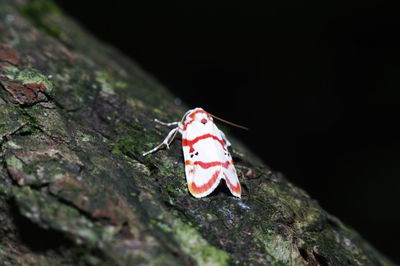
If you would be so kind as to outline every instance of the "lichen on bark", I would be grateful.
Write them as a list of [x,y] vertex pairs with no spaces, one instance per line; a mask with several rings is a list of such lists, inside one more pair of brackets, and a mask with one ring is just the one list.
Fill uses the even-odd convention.
[[191,265],[226,265],[231,264],[268,265],[391,265],[393,264],[361,238],[357,233],[323,210],[308,194],[262,163],[244,146],[236,140],[232,140],[235,148],[234,158],[243,188],[243,196],[240,200],[233,197],[221,186],[214,194],[197,200],[189,195],[185,181],[182,151],[177,142],[167,151],[161,151],[144,158],[141,154],[161,141],[168,130],[153,123],[154,117],[169,121],[178,120],[185,111],[186,106],[174,105],[174,96],[131,61],[114,49],[99,42],[68,17],[52,2],[47,0],[0,0],[0,25],[0,260],[6,265]]

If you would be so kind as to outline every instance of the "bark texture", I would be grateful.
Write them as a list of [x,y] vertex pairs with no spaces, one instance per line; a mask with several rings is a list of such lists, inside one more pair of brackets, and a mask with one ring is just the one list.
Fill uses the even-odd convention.
[[354,231],[326,212],[301,189],[293,185],[281,175],[270,170],[237,141],[233,140],[235,162],[243,188],[242,200],[234,199],[224,187],[206,198],[196,199],[189,195],[185,180],[182,150],[177,140],[171,148],[143,158],[141,154],[159,143],[169,130],[153,123],[155,117],[167,121],[178,121],[187,108],[174,104],[174,96],[140,69],[136,64],[112,48],[101,43],[62,13],[53,2],[45,0],[0,0],[0,265],[184,265],[393,265]]

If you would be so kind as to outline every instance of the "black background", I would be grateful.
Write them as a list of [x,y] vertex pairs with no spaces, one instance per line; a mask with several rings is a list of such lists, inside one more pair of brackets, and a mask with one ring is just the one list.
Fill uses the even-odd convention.
[[297,1],[183,1],[81,1],[57,0],[60,6],[99,38],[116,47],[131,57],[191,107],[202,107],[208,111],[224,118],[250,127],[250,131],[229,129],[260,156],[266,164],[283,173],[292,181],[308,191],[325,209],[353,227],[376,247],[396,261],[400,261],[397,242],[400,236],[399,192],[400,186],[400,150],[398,109],[400,92],[400,10],[392,6],[379,6],[377,1],[364,1],[358,4],[352,2],[318,3],[301,4]]

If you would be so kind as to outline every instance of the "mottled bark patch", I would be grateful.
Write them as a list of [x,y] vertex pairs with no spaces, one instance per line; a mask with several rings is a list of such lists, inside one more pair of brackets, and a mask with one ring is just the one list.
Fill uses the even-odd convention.
[[36,103],[45,101],[48,99],[44,93],[47,89],[45,85],[41,83],[28,83],[24,85],[21,85],[17,83],[11,82],[1,82],[3,86],[9,93],[12,97],[14,101],[20,104],[25,105],[32,105]]
[[93,186],[91,187],[73,178],[70,177],[62,179],[50,185],[50,192],[66,201],[68,201],[81,210],[91,215],[93,218],[106,220],[110,222],[114,225],[121,226],[128,221],[126,210],[128,207],[128,203],[120,197],[110,189],[106,189],[102,187]]
[[21,63],[21,59],[18,53],[13,49],[9,47],[4,45],[0,45],[0,69],[7,66],[16,66],[20,64]]
[[24,173],[13,167],[7,167],[7,170],[10,176],[18,185],[22,185],[24,182]]

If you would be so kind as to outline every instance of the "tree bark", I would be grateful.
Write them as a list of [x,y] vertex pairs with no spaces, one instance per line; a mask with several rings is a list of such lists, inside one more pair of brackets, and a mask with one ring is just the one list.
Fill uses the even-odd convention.
[[353,230],[325,211],[304,191],[293,185],[279,173],[273,172],[237,141],[233,140],[234,158],[243,189],[242,199],[233,198],[222,185],[210,196],[200,199],[193,198],[188,192],[185,178],[182,150],[177,140],[170,150],[163,150],[143,158],[141,154],[158,144],[169,130],[153,123],[155,117],[167,121],[178,121],[188,108],[174,104],[174,96],[130,60],[111,47],[104,45],[63,14],[53,2],[45,0],[0,0],[0,260],[3,265],[211,265],[243,264],[266,265],[392,265],[392,263],[367,243]]

